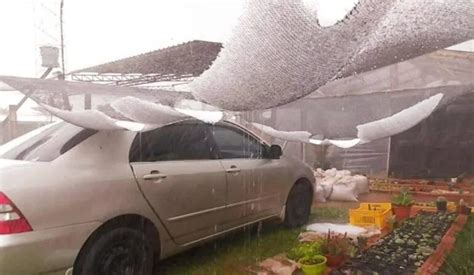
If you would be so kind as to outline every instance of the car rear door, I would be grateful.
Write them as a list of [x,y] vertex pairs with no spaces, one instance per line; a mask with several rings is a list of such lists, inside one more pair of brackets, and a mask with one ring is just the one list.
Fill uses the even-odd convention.
[[156,129],[149,132],[138,134],[131,148],[130,161],[137,181],[146,199],[165,225],[171,235],[177,243],[183,244],[215,233],[221,230],[219,226],[223,219],[226,200],[226,182],[225,173],[221,164],[210,145],[206,129],[207,125],[196,121],[186,121]]
[[282,169],[280,160],[272,160],[265,157],[268,146],[259,140],[250,133],[230,123],[219,123],[211,127],[212,135],[219,153],[219,157],[226,172],[227,186],[227,207],[226,211],[229,224],[236,225],[254,220],[262,217],[279,213],[282,205],[280,193],[284,188],[281,187],[286,183],[288,176],[288,169]]

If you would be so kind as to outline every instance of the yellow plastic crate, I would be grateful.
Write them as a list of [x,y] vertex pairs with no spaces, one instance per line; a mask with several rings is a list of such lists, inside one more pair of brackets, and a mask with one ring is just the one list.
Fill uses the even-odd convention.
[[391,203],[360,203],[359,208],[355,209],[349,209],[350,224],[357,226],[366,227],[375,226],[381,229],[387,227],[389,221],[392,216]]

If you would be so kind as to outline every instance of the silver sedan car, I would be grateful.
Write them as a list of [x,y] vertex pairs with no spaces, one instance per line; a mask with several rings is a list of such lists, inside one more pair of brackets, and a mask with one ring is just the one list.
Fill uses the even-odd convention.
[[281,148],[275,144],[271,146],[247,129],[228,121],[210,125],[194,120],[184,120],[148,132],[138,133],[127,131],[98,131],[82,128],[63,122],[47,125],[0,147],[0,274],[33,274],[44,273],[89,275],[120,274],[151,274],[161,259],[215,238],[233,230],[270,218],[280,218],[287,226],[297,227],[307,222],[312,202],[314,177],[310,168],[298,161],[281,156]]

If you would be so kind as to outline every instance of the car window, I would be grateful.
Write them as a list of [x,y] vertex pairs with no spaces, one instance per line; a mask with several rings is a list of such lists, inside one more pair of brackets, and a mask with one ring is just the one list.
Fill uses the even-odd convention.
[[264,153],[266,149],[265,146],[251,135],[239,129],[230,126],[220,125],[216,125],[212,127],[213,137],[219,151],[220,157],[224,159],[239,158],[245,158],[254,159],[263,158]]
[[215,158],[208,141],[205,125],[196,123],[179,123],[159,128],[155,130],[138,134],[132,145],[130,153],[130,162],[148,162],[161,161],[184,160],[194,160],[211,159]]
[[4,145],[7,150],[0,150],[0,158],[27,161],[31,161],[46,162],[51,161],[70,150],[96,133],[98,132],[90,129],[86,129],[62,122],[51,126],[52,125],[45,126],[44,130],[40,131],[36,134],[18,143],[14,139],[11,143],[15,146],[11,146],[8,143]]

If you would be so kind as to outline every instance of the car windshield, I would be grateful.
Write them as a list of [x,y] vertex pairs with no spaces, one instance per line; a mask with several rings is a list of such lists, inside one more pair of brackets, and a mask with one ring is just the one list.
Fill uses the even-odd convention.
[[40,162],[50,162],[71,149],[97,132],[94,130],[86,129],[63,122],[59,122],[44,126],[23,136],[13,140],[6,144],[0,147],[0,158],[5,159]]

